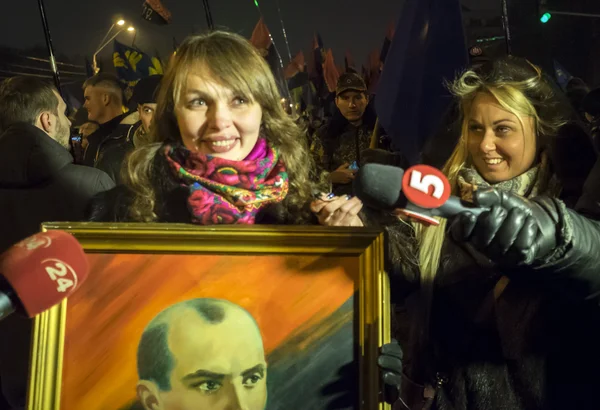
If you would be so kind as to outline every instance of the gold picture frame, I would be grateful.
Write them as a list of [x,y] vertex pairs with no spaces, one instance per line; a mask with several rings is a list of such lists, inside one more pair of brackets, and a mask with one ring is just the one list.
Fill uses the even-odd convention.
[[[353,333],[359,359],[359,399],[355,408],[363,410],[388,410],[392,407],[383,402],[381,382],[377,366],[377,358],[380,346],[390,341],[390,305],[388,277],[384,270],[384,236],[380,230],[368,228],[327,228],[316,226],[216,226],[207,227],[178,224],[116,224],[94,223],[45,223],[42,231],[63,230],[75,236],[92,259],[96,257],[119,257],[123,255],[143,255],[148,258],[158,254],[166,257],[208,255],[233,257],[257,257],[261,256],[294,258],[309,257],[324,260],[328,258],[354,261],[351,265],[357,264],[358,280],[353,295],[358,294],[358,301],[354,303],[354,321],[358,315],[358,329]],[[37,316],[33,322],[31,366],[27,410],[79,410],[62,405],[63,369],[65,362],[65,337],[68,320],[68,300]],[[70,297],[71,302],[79,292],[83,292],[81,288]],[[93,263],[90,277],[95,274]]]

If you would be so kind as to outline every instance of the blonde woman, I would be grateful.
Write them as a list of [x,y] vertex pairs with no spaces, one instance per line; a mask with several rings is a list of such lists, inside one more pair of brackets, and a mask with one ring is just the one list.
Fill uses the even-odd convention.
[[203,224],[312,223],[314,218],[308,206],[317,185],[312,182],[314,165],[305,143],[302,132],[282,109],[276,83],[266,62],[247,40],[235,34],[218,31],[207,34],[188,37],[177,50],[162,81],[149,144],[135,150],[129,157],[124,170],[124,184],[93,203],[91,219],[97,221],[133,221],[188,222]]
[[[424,409],[598,409],[598,401],[594,389],[600,385],[600,310],[597,303],[600,290],[600,230],[596,222],[587,220],[566,209],[561,199],[561,183],[555,175],[549,149],[553,137],[563,122],[556,96],[538,68],[523,60],[512,58],[492,63],[478,71],[467,71],[450,87],[460,101],[463,118],[462,137],[444,168],[454,194],[491,209],[477,217],[466,212],[455,219],[451,230],[444,219],[438,227],[395,225],[390,227],[393,262],[400,274],[392,275],[392,290],[396,297],[398,326],[395,333],[404,350],[404,358],[397,344],[385,345],[380,361],[386,385],[402,386],[397,408]],[[356,219],[346,212],[330,209],[328,213],[319,212],[320,221],[345,218],[356,224],[361,220],[355,205]]]

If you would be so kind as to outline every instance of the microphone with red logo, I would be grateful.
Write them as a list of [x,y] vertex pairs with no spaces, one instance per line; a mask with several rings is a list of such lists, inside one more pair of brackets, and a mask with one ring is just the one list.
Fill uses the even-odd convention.
[[406,170],[392,166],[372,163],[364,165],[357,173],[353,183],[354,193],[364,204],[376,209],[387,210],[395,210],[411,218],[430,225],[440,225],[435,216],[449,218],[466,211],[470,212],[477,216],[488,209],[477,207],[451,194],[451,188],[447,178],[439,169],[426,165],[416,165]]
[[63,231],[50,231],[36,234],[16,244],[0,255],[0,321],[15,311],[24,313],[31,318],[61,302],[80,286],[87,277],[89,269],[87,258],[81,246],[73,236]]

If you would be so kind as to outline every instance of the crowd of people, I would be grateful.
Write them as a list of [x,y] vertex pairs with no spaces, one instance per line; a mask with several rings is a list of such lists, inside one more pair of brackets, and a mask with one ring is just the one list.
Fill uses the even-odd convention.
[[[437,226],[424,226],[397,214],[365,207],[351,192],[356,170],[370,161],[405,167],[402,151],[392,152],[389,138],[379,126],[364,80],[356,73],[341,74],[336,88],[334,113],[317,127],[312,116],[291,115],[283,109],[277,84],[263,56],[245,39],[233,33],[219,31],[187,37],[171,60],[164,76],[152,76],[138,81],[130,101],[124,101],[123,88],[116,77],[102,72],[84,82],[85,104],[70,123],[59,89],[37,78],[13,77],[0,84],[0,251],[36,232],[44,221],[169,222],[204,224],[318,224],[326,226],[380,227],[386,231],[394,312],[393,343],[383,346],[379,362],[387,400],[407,409],[597,409],[594,387],[600,385],[600,312],[598,308],[600,284],[600,194],[598,188],[600,162],[594,166],[600,137],[600,90],[591,91],[578,79],[563,93],[543,71],[523,58],[509,57],[471,66],[450,85],[456,108],[449,110],[440,131],[426,147],[422,160],[440,166],[450,182],[453,194],[488,209],[479,216],[466,212]],[[15,316],[0,322],[0,378],[3,394],[13,410],[25,407],[31,322]],[[79,137],[70,139],[72,125]]]

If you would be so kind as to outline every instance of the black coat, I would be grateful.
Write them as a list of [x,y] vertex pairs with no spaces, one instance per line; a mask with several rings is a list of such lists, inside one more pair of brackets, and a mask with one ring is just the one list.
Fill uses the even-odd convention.
[[134,133],[141,124],[139,122],[132,125],[123,124],[118,126],[114,132],[109,136],[101,147],[95,167],[105,172],[118,184],[122,183],[121,177],[120,173],[123,165],[129,153],[135,148],[134,143]]
[[40,223],[48,221],[84,221],[85,210],[90,199],[96,194],[114,187],[112,180],[103,172],[89,167],[74,165],[72,155],[63,147],[38,128],[27,124],[18,124],[7,129],[0,137],[0,233],[0,252],[22,239],[39,231]]
[[[84,219],[85,210],[89,201],[95,194],[113,187],[114,183],[105,173],[93,168],[73,164],[73,158],[67,150],[38,128],[27,124],[18,124],[7,129],[0,137],[0,251],[3,251],[15,243],[39,231],[41,222],[52,221],[80,221]],[[30,349],[31,321],[15,314],[0,322],[0,378],[3,393],[12,406],[24,406],[26,394]]]
[[116,117],[105,123],[100,125],[98,129],[87,137],[88,144],[83,157],[83,164],[89,166],[96,166],[97,163],[103,150],[106,149],[112,145],[120,142],[120,138],[123,134],[124,127],[121,123],[127,115],[126,113]]
[[[396,305],[395,336],[405,347],[405,368],[411,379],[421,383],[436,383],[438,373],[447,380],[439,390],[432,409],[444,410],[491,409],[521,410],[597,409],[599,402],[595,390],[600,384],[600,275],[600,223],[586,219],[561,206],[556,211],[565,227],[560,236],[565,238],[572,234],[572,239],[564,254],[556,260],[549,260],[538,266],[502,269],[465,244],[456,243],[447,234],[435,283],[430,321],[430,343],[414,343],[423,324],[421,287],[415,275],[396,264],[396,275],[392,275],[392,294]],[[511,280],[495,301],[493,290],[503,274]]]

